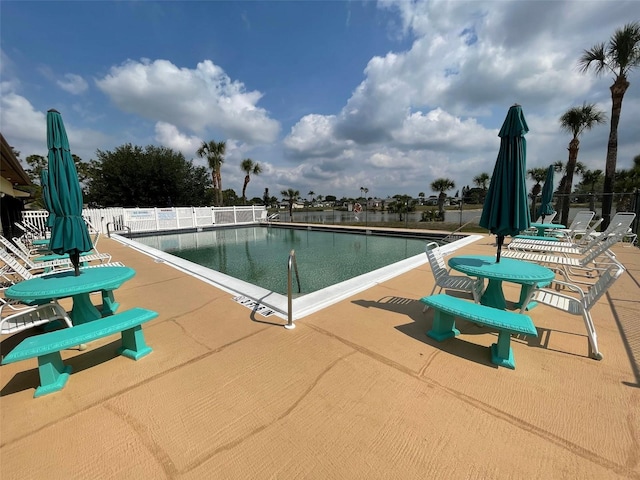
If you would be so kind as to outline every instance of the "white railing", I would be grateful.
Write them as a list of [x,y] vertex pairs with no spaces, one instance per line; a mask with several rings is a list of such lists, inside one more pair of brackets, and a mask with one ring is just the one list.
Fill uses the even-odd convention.
[[[258,223],[265,220],[268,215],[265,206],[233,206],[231,207],[183,207],[161,208],[123,208],[83,209],[83,216],[92,228],[106,234],[108,223],[123,225],[129,227],[133,233],[178,230],[227,225],[237,225]],[[44,232],[48,214],[47,210],[28,210],[22,212],[23,221]]]

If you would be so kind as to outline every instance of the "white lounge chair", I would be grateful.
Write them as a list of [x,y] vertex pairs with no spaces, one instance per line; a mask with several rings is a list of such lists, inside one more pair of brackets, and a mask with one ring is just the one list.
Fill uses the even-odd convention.
[[[426,246],[425,251],[435,280],[435,284],[430,294],[433,295],[437,287],[440,293],[444,289],[456,290],[471,293],[476,304],[479,303],[483,292],[484,284],[483,280],[479,278],[475,279],[464,275],[451,275],[445,264],[444,258],[438,244],[434,242],[429,242]],[[426,304],[422,312],[424,312],[429,308]]]
[[57,320],[61,320],[65,323],[67,327],[72,327],[72,322],[67,312],[54,300],[49,303],[36,306],[25,306],[25,308],[15,313],[2,317],[3,311],[7,304],[0,306],[0,335],[11,334],[51,322]]
[[559,292],[551,288],[537,288],[532,291],[521,309],[522,314],[525,310],[528,304],[532,301],[558,309],[574,315],[582,315],[589,340],[589,356],[600,361],[603,357],[598,347],[596,331],[590,311],[593,306],[620,276],[626,270],[620,263],[614,262],[586,292],[575,284],[554,280],[555,284],[563,286],[578,295],[577,297]]
[[537,218],[535,222],[531,222],[534,223],[552,223],[555,218],[557,214],[558,213],[554,211],[552,214],[546,215],[545,215],[544,220],[543,222],[543,218],[541,215]]
[[508,245],[508,249],[523,250],[536,250],[545,251],[546,247],[555,246],[553,247],[583,249],[592,242],[593,238],[590,234],[591,232],[595,231],[603,220],[604,219],[598,219],[595,223],[587,228],[584,235],[572,242],[568,241],[563,242],[548,238],[543,237],[539,237],[539,239],[529,237],[529,238],[514,237]]
[[[542,215],[538,217],[535,222],[530,222],[533,223],[543,224],[542,223],[548,224],[552,223],[553,219],[557,216],[557,212],[553,212],[553,213],[549,215],[545,215],[544,221],[543,223]],[[530,235],[534,236],[538,235],[538,230],[537,228],[532,226],[521,233],[524,235]]]
[[[601,264],[609,265],[616,258],[608,249],[620,240],[622,235],[612,235],[605,240],[598,242],[586,251],[583,256],[549,255],[545,253],[539,253],[509,250],[503,251],[502,256],[506,258],[511,258],[543,264],[548,267],[561,273],[568,282],[592,284],[591,283],[573,279],[569,274],[576,275],[576,270],[580,270],[584,275],[590,278],[593,272],[598,272],[602,270]],[[607,261],[602,263],[599,259],[606,256]]]
[[[598,246],[603,240],[599,237],[595,237],[587,236],[584,244],[574,244],[567,242],[538,242],[534,243],[520,242],[511,242],[508,247],[511,250],[535,252],[559,253],[567,255],[583,255],[587,254],[589,250]],[[621,242],[625,234],[624,225],[620,225],[615,228],[611,228],[607,238],[616,237]]]
[[558,229],[550,230],[545,233],[549,236],[558,237],[567,241],[571,241],[578,235],[584,235],[592,220],[596,213],[592,211],[581,211],[577,213],[569,227],[565,229]]
[[590,235],[592,237],[599,237],[604,238],[610,235],[622,231],[625,235],[628,231],[628,230],[636,216],[636,214],[632,212],[617,212],[611,220],[608,227],[602,232],[591,232]]
[[[5,247],[6,250],[12,254],[18,259],[23,262],[26,267],[31,270],[43,270],[41,271],[60,268],[68,268],[71,264],[70,258],[62,256],[61,258],[49,261],[37,262],[32,259],[29,255],[25,254],[23,248],[18,248],[20,244],[18,239],[16,245],[0,234],[0,244]],[[94,261],[108,262],[112,259],[110,254],[89,253],[80,255],[80,262],[84,264]]]

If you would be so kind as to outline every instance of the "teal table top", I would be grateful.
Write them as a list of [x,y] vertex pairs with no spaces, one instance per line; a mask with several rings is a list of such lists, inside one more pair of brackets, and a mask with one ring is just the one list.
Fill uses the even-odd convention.
[[547,282],[555,279],[555,273],[550,269],[538,264],[514,259],[502,258],[498,264],[495,256],[486,256],[469,255],[465,256],[459,256],[450,258],[448,263],[451,268],[471,276],[529,285],[541,282]]
[[9,287],[5,292],[5,297],[20,300],[32,300],[68,297],[85,293],[103,290],[113,290],[118,288],[126,281],[134,276],[136,271],[131,268],[115,266],[111,267],[102,267],[80,268],[81,274],[77,277],[72,270],[54,273],[23,281]]
[[50,239],[36,239],[32,241],[33,245],[39,245],[44,246],[49,245],[50,241]]
[[540,228],[549,229],[562,229],[566,228],[566,226],[561,224],[551,223],[536,223],[534,222],[530,224],[532,227],[540,229]]

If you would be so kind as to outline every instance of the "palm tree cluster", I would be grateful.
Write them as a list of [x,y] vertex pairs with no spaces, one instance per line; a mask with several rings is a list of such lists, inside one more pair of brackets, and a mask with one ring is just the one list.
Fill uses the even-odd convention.
[[615,174],[617,159],[618,135],[617,133],[623,100],[625,93],[629,87],[628,75],[632,70],[640,65],[640,21],[634,21],[615,31],[607,44],[601,43],[594,45],[591,49],[585,50],[579,60],[579,67],[584,74],[591,70],[598,76],[611,72],[614,77],[614,81],[610,88],[612,101],[612,106],[610,122],[610,131],[607,148],[602,208],[603,228],[607,227],[609,223],[612,209]]
[[212,177],[214,193],[214,199],[215,206],[223,206],[222,192],[221,169],[223,163],[226,150],[226,142],[217,142],[213,141],[205,142],[203,141],[200,147],[197,151],[197,155],[201,158],[206,158],[210,169],[212,170]]

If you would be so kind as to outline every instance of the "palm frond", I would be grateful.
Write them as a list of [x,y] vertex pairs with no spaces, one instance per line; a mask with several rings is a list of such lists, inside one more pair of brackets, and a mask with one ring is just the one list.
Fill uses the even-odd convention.
[[582,73],[586,73],[592,66],[598,76],[608,67],[607,62],[607,57],[604,42],[599,44],[595,45],[589,50],[584,50],[582,55],[579,60],[578,67]]
[[615,31],[610,40],[606,53],[615,67],[619,69],[618,75],[625,75],[630,70],[636,67],[640,66],[640,22],[632,22]]

